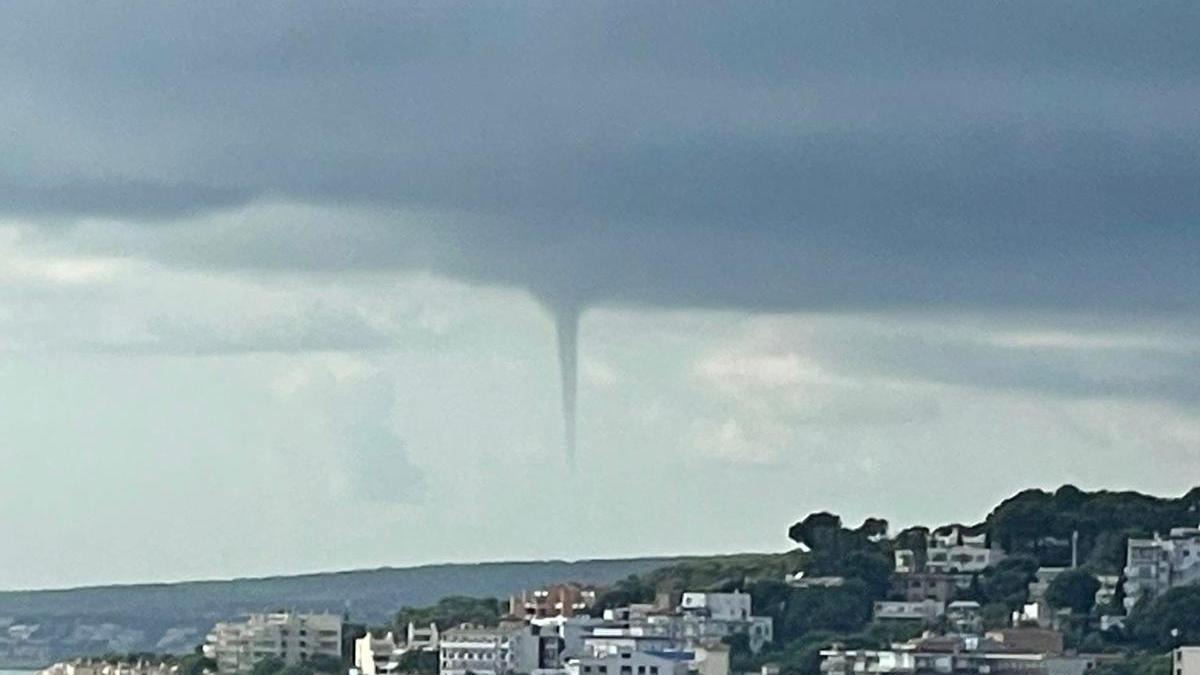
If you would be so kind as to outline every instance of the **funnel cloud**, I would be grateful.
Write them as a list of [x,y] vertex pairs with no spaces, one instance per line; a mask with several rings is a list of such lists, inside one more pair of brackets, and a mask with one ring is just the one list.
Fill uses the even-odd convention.
[[580,318],[579,306],[572,305],[556,310],[554,315],[557,335],[557,344],[561,382],[561,400],[564,431],[564,448],[568,465],[572,470],[577,466],[577,434],[576,430],[577,414],[578,368],[578,337]]
[[584,307],[718,308],[747,312],[1059,313],[1147,318],[1200,311],[1200,135],[1193,112],[1200,107],[1200,17],[1192,3],[1109,4],[1021,1],[955,7],[918,1],[894,5],[834,3],[710,3],[681,10],[670,3],[459,6],[435,2],[372,7],[370,15],[305,5],[283,15],[268,6],[205,4],[141,6],[115,13],[97,5],[10,4],[0,12],[11,33],[0,48],[0,72],[15,103],[0,107],[0,125],[9,130],[0,158],[0,216],[31,223],[56,244],[85,253],[144,258],[168,265],[259,272],[418,272],[570,300],[555,307],[567,460],[575,457],[578,317]]

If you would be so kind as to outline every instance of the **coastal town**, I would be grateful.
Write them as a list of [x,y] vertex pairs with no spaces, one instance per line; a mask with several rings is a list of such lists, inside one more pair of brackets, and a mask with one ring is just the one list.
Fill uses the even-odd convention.
[[[863,581],[850,574],[816,574],[798,570],[741,588],[727,582],[724,588],[658,589],[636,602],[619,602],[629,589],[565,582],[515,592],[499,606],[494,621],[448,623],[451,617],[379,627],[356,624],[348,614],[287,611],[254,614],[216,623],[187,663],[172,659],[78,658],[51,665],[41,675],[162,675],[304,673],[366,675],[788,675],[806,670],[776,656],[787,654],[778,622],[795,622],[795,616],[755,605],[765,586],[783,593],[792,607],[802,606],[806,599],[838,597]],[[830,525],[828,514],[816,514],[799,525],[803,550],[835,535],[872,547],[891,541],[884,598],[871,601],[867,632],[892,638],[869,645],[857,637],[817,636],[811,643],[812,664],[820,675],[994,675],[1013,672],[1031,675],[1076,675],[1129,666],[1138,657],[1117,646],[1129,624],[1172,593],[1200,591],[1200,527],[1181,527],[1125,541],[1124,564],[1117,574],[1094,574],[1083,568],[1078,531],[1068,538],[1043,538],[1039,545],[1065,550],[1069,564],[1030,569],[1009,613],[998,613],[979,588],[997,583],[997,572],[1029,558],[1004,549],[994,538],[968,527],[950,526],[920,533],[919,546],[902,547],[900,541],[914,542],[910,532],[891,538],[882,524],[868,522],[856,531]],[[1200,675],[1200,644],[1189,644],[1178,628],[1168,628],[1175,641],[1153,658],[1171,659],[1171,675]],[[831,611],[816,604],[810,614]]]

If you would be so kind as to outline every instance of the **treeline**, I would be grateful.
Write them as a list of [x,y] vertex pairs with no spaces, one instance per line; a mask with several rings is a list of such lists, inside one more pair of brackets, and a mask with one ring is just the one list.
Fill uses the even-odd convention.
[[1052,493],[1040,490],[1026,490],[1004,501],[990,513],[983,525],[990,539],[1010,554],[1025,554],[1035,557],[1044,566],[1065,566],[1071,563],[1071,537],[1077,532],[1081,564],[1097,573],[1118,574],[1124,565],[1126,540],[1130,537],[1145,537],[1157,532],[1165,534],[1172,527],[1200,525],[1200,487],[1194,488],[1178,499],[1160,498],[1135,492],[1083,491],[1068,484]]

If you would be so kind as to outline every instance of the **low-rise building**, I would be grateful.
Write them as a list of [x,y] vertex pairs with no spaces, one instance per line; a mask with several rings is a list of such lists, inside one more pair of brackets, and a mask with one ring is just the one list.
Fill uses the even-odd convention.
[[916,551],[909,549],[896,549],[894,552],[894,572],[897,574],[910,574],[918,571],[917,558]]
[[807,576],[804,571],[799,571],[793,574],[786,575],[784,581],[790,586],[803,589],[814,588],[831,588],[843,586],[845,583],[845,578],[840,576]]
[[1149,539],[1129,538],[1127,545],[1127,559],[1124,571],[1124,603],[1127,613],[1142,599],[1152,599],[1161,595],[1171,588],[1184,585],[1200,583],[1200,528],[1174,528],[1166,538],[1156,535]]
[[1175,675],[1200,675],[1200,646],[1181,646],[1172,651],[1172,673]]
[[945,613],[945,603],[935,600],[923,600],[919,601],[879,601],[874,603],[873,616],[876,621],[919,621],[930,624]]
[[180,669],[177,664],[154,660],[141,660],[134,662],[119,661],[115,662],[92,659],[76,659],[71,661],[56,663],[40,671],[37,675],[178,675]]
[[836,646],[821,652],[821,672],[826,675],[996,675],[1008,673],[1025,673],[1031,675],[1061,675],[1052,668],[1051,660],[1060,657],[1034,651],[1023,651],[986,638],[948,636],[920,639],[897,645],[885,650],[846,650]]
[[561,616],[573,616],[585,614],[595,603],[597,595],[594,588],[572,583],[556,584],[532,591],[524,591],[519,595],[511,595],[509,601],[509,616],[522,619]]
[[1027,628],[1007,628],[990,631],[985,634],[986,638],[1010,650],[1053,655],[1063,654],[1064,648],[1064,635],[1059,631],[1047,629]]
[[972,581],[972,574],[942,574],[924,572],[926,573],[898,574],[893,576],[891,584],[892,595],[908,601],[934,600],[945,604],[951,602],[962,592],[970,589]]
[[1120,579],[1119,575],[1096,575],[1096,578],[1100,585],[1095,594],[1095,605],[1098,607],[1107,607],[1114,604],[1120,584]]
[[686,614],[701,615],[713,619],[724,621],[747,621],[751,615],[751,598],[749,594],[740,592],[724,593],[702,592],[685,592],[682,596],[679,610]]
[[982,606],[976,601],[956,601],[949,604],[946,609],[947,624],[952,632],[964,636],[977,635],[982,632],[983,624]]
[[266,658],[276,658],[291,666],[316,657],[341,658],[343,621],[341,616],[333,614],[309,614],[282,612],[266,614],[254,614],[239,622],[223,622],[216,624],[207,637],[203,650],[204,654],[215,661],[221,673],[245,672],[251,670],[255,664]]

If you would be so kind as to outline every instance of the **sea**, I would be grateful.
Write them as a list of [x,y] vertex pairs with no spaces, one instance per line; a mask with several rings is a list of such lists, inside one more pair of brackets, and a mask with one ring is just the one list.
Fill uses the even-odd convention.
[[0,669],[0,675],[35,675],[39,671],[33,670],[6,670]]

